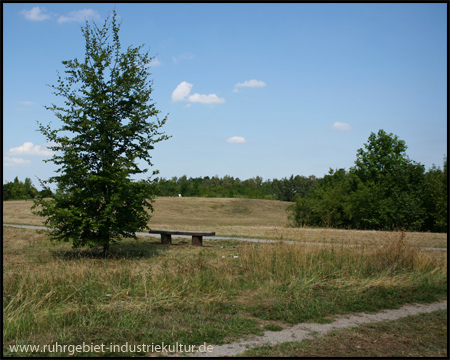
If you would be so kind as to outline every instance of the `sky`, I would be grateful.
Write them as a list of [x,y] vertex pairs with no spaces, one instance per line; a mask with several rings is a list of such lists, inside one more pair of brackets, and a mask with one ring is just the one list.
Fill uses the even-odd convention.
[[121,24],[120,39],[122,47],[145,45],[153,58],[151,72],[153,83],[152,99],[162,118],[167,115],[168,120],[162,130],[172,138],[156,144],[151,154],[153,165],[147,174],[159,169],[159,177],[169,179],[175,176],[200,177],[229,175],[242,180],[258,176],[266,180],[297,175],[323,177],[331,169],[354,167],[357,149],[364,147],[371,133],[382,129],[406,141],[408,157],[429,169],[433,164],[441,167],[447,151],[447,3],[372,4],[240,3],[206,4],[103,3],[3,3],[3,182],[29,177],[37,188],[41,189],[37,178],[47,179],[55,174],[56,165],[42,161],[51,157],[46,138],[38,130],[38,122],[56,128],[60,123],[53,113],[43,108],[59,101],[49,86],[57,83],[58,71],[64,75],[63,60],[84,59],[85,44],[81,29],[86,19],[102,25],[115,8]]

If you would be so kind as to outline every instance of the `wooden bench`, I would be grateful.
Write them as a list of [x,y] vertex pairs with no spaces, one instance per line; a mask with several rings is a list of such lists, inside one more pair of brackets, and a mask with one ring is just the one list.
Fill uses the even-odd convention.
[[202,240],[203,236],[214,236],[215,232],[190,231],[165,230],[150,230],[149,233],[152,234],[161,234],[161,244],[166,244],[170,245],[172,244],[171,240],[171,236],[174,235],[188,235],[192,236],[192,245],[198,246],[202,246]]

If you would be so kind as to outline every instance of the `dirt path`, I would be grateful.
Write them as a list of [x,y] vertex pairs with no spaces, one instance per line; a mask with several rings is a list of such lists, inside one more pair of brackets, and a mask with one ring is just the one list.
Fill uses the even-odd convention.
[[342,315],[335,317],[334,322],[327,324],[305,323],[298,324],[284,330],[278,332],[270,331],[266,331],[263,336],[253,336],[253,339],[222,345],[213,345],[213,352],[196,354],[198,357],[215,357],[234,356],[240,354],[246,350],[253,347],[267,345],[274,345],[280,343],[292,341],[301,341],[305,339],[313,339],[314,337],[326,334],[331,331],[349,328],[370,323],[396,320],[407,316],[447,309],[447,300],[438,303],[406,305],[398,309],[392,310],[387,310],[374,314],[359,313],[350,315]]
[[[210,237],[206,236],[202,238],[205,240],[231,240],[251,242],[266,243],[276,243],[280,241],[290,244],[301,244],[310,245],[333,246],[341,246],[341,244],[326,243],[316,242],[312,243],[286,240],[257,239],[248,238],[230,237],[222,237],[218,236]],[[3,224],[3,226],[7,226],[21,228],[35,229],[46,230],[47,228],[43,226],[23,225],[7,224]],[[421,250],[440,251],[447,251],[447,248],[434,248],[422,247]],[[141,232],[136,232],[136,236],[156,236],[152,234]],[[191,236],[183,235],[172,235],[172,238],[191,238]],[[357,245],[347,244],[343,246],[352,247],[362,246],[364,245]]]

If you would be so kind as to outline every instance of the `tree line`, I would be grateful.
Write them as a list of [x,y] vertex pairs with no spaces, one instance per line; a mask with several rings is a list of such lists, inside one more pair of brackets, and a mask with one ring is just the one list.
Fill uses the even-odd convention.
[[267,199],[272,200],[293,201],[296,195],[304,197],[317,181],[316,177],[312,175],[308,177],[297,175],[292,175],[288,178],[263,180],[260,176],[244,180],[227,175],[222,178],[218,176],[189,178],[185,175],[178,177],[173,177],[170,179],[159,178],[155,179],[155,195],[160,196],[177,196],[179,195],[191,197],[213,197],[236,198]]
[[[314,175],[307,177],[298,175],[287,177],[280,179],[269,179],[264,181],[262,177],[257,176],[253,178],[242,180],[227,175],[223,177],[215,176],[198,177],[194,178],[184,175],[180,177],[173,177],[168,180],[161,178],[157,178],[153,180],[153,195],[168,197],[181,195],[188,197],[210,197],[233,198],[265,199],[272,200],[293,201],[297,194],[304,197],[312,187],[318,180]],[[24,200],[37,198],[38,194],[45,197],[51,197],[53,193],[49,188],[39,191],[33,185],[30,178],[25,178],[25,183],[21,181],[16,177],[13,182],[8,182],[3,185],[3,200]],[[56,193],[62,192],[64,190],[57,188]]]
[[372,132],[364,148],[358,150],[355,165],[347,171],[344,169],[332,170],[315,184],[305,196],[295,195],[295,204],[288,208],[290,219],[295,226],[331,227],[349,229],[393,230],[398,229],[413,231],[447,232],[447,186],[448,182],[447,169],[447,158],[444,157],[443,169],[434,165],[426,172],[424,166],[411,160],[406,154],[407,147],[404,141],[393,135],[381,130],[376,134]]
[[45,197],[49,197],[53,194],[49,189],[40,191],[35,188],[32,183],[31,179],[27,177],[24,182],[20,181],[16,175],[14,180],[10,182],[6,182],[3,186],[3,191],[2,193],[3,201],[10,200],[23,200],[34,199],[39,196]]

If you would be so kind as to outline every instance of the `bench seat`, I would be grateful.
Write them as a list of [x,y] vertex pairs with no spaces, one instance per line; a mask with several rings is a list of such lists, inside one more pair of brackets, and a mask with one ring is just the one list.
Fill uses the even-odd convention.
[[203,236],[214,236],[216,232],[194,231],[189,231],[169,230],[150,230],[149,233],[152,234],[161,234],[161,244],[172,245],[171,238],[172,235],[185,235],[192,236],[192,245],[198,246],[202,246],[202,240]]

